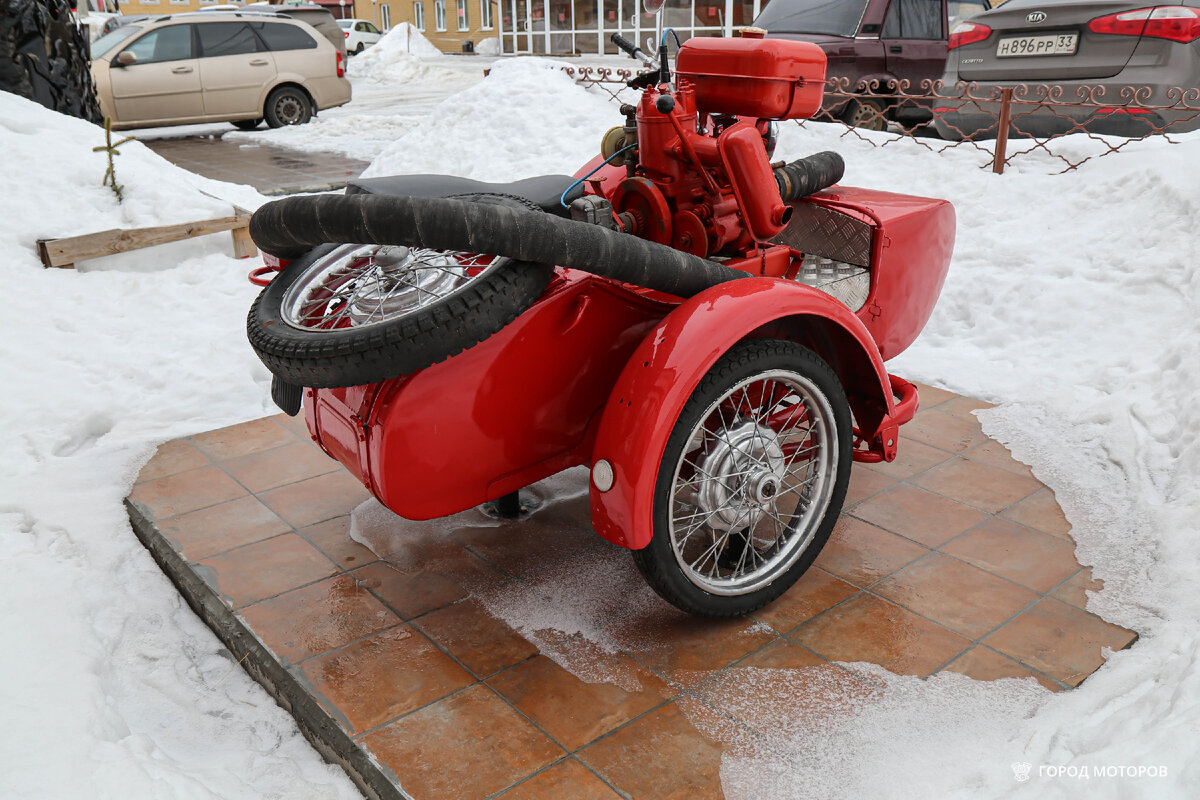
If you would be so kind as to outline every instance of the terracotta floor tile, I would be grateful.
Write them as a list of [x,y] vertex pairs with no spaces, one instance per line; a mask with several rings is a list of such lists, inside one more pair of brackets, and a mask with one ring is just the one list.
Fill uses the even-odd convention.
[[212,586],[229,599],[233,608],[238,608],[313,582],[337,573],[339,568],[303,538],[293,533],[288,533],[281,536],[230,550],[202,561],[197,566],[198,570]]
[[1083,610],[1087,610],[1088,591],[1100,591],[1103,587],[1104,581],[1093,578],[1091,568],[1087,567],[1080,570],[1072,577],[1054,591],[1052,596],[1075,607]]
[[964,650],[970,644],[969,640],[878,597],[865,592],[861,592],[849,600],[791,632],[787,637],[832,661],[852,662],[865,661],[880,665],[896,673],[926,676]]
[[966,418],[975,418],[973,411],[993,408],[995,404],[965,396],[957,396],[938,405],[938,410],[945,413]]
[[211,466],[191,470],[137,484],[133,488],[129,496],[132,501],[145,506],[154,520],[161,520],[225,502],[246,495],[246,490],[217,467]]
[[775,639],[776,633],[748,618],[720,620],[697,617],[664,606],[660,611],[642,616],[626,618],[610,631],[615,640],[637,643],[631,646],[634,655],[663,678],[677,685],[686,687],[698,683],[713,671],[720,670]]
[[251,491],[256,493],[342,469],[341,465],[327,456],[314,445],[299,442],[234,458],[222,463],[226,471]]
[[373,592],[403,618],[409,619],[449,605],[468,596],[468,592],[452,579],[433,573],[424,572],[406,573],[385,562],[376,562],[353,571],[354,577]]
[[569,751],[574,751],[662,703],[675,693],[655,676],[626,658],[642,686],[641,691],[629,692],[609,682],[587,683],[544,656],[539,655],[488,679],[488,684]]
[[543,566],[550,561],[556,561],[597,543],[597,536],[593,531],[574,525],[566,525],[549,536],[546,531],[547,524],[542,524],[535,528],[522,528],[519,522],[497,526],[458,530],[453,535],[453,539],[460,544],[467,547],[494,566],[513,575]]
[[750,667],[765,669],[801,669],[828,664],[826,661],[807,650],[785,639],[777,639],[739,662],[727,672],[734,671]]
[[407,793],[417,800],[480,800],[502,790],[560,758],[564,752],[486,687],[476,685],[419,710],[363,738],[362,742],[384,766],[394,772]]
[[267,417],[190,437],[192,442],[216,461],[222,461],[254,452],[297,442],[296,435],[276,422],[271,418]]
[[1101,648],[1122,649],[1137,639],[1135,633],[1106,622],[1099,617],[1051,598],[1045,598],[1029,610],[988,637],[983,643],[1054,678],[1075,686],[1104,663]]
[[853,516],[930,547],[937,547],[961,533],[987,519],[987,515],[976,509],[955,501],[909,485],[900,485],[852,509]]
[[619,790],[639,800],[707,800],[723,797],[719,773],[722,749],[693,728],[676,703],[672,703],[632,723],[581,751],[579,758]]
[[1056,692],[1062,690],[1062,685],[1022,664],[981,645],[977,645],[967,651],[946,667],[945,671],[958,672],[979,681],[991,681],[1007,678],[1020,678],[1033,677],[1046,688]]
[[341,470],[288,485],[262,493],[259,498],[280,516],[298,528],[347,514],[370,496],[362,484],[345,470]]
[[464,547],[450,539],[413,541],[412,546],[386,555],[385,560],[401,571],[414,577],[421,573],[453,582],[463,590],[464,595],[482,592],[507,579],[505,575]]
[[922,410],[929,409],[959,397],[959,395],[944,389],[937,388],[914,381],[912,382],[918,391],[919,401],[919,408]]
[[183,557],[193,562],[226,550],[276,536],[291,530],[290,526],[253,496],[244,497],[173,518],[156,522],[156,526],[163,535],[174,543]]
[[995,574],[1026,586],[1040,593],[1046,593],[1075,573],[1079,568],[1071,542],[1041,533],[1000,518],[992,518],[944,545],[941,550]]
[[966,418],[945,413],[937,409],[932,409],[918,412],[910,422],[905,424],[901,429],[904,436],[930,446],[953,453],[958,453],[986,441],[988,437],[982,432],[978,420],[973,417]]
[[345,720],[351,734],[374,728],[470,685],[475,679],[410,625],[400,625],[305,662],[300,669],[315,696],[338,717]]
[[914,478],[913,483],[929,490],[992,514],[1002,510],[1037,491],[1041,485],[1035,480],[1027,478],[975,461],[959,458],[940,465]]
[[961,453],[963,457],[986,464],[1028,478],[1036,480],[1029,466],[1015,459],[1010,451],[1002,444],[994,440],[988,440],[982,444]]
[[872,587],[872,591],[971,639],[978,639],[1034,602],[1038,594],[1020,585],[1001,579],[954,558],[936,553],[931,554],[905,567]]
[[498,800],[620,800],[620,796],[593,773],[574,759],[566,759],[500,795]]
[[778,632],[785,632],[847,598],[857,591],[856,587],[814,565],[789,589],[777,600],[751,614],[753,618],[768,625]]
[[1072,527],[1059,506],[1053,492],[1049,488],[1044,488],[1002,512],[1000,516],[1043,532],[1069,540]]
[[[893,462],[865,463],[859,466],[898,480],[905,480],[951,458],[951,453],[908,438],[902,435],[897,448],[897,457]],[[906,428],[901,427],[902,434]]]
[[315,584],[295,590],[244,608],[240,613],[261,640],[286,662],[297,663],[399,623],[400,619],[348,575],[339,575]]
[[485,677],[535,655],[538,649],[510,628],[507,624],[488,613],[477,600],[467,600],[420,617],[414,623],[445,648],[479,677]]
[[290,416],[282,413],[269,417],[276,423],[291,431],[302,440],[307,442],[311,440],[311,435],[308,429],[307,424],[303,410],[295,416]]
[[352,570],[377,560],[374,553],[349,537],[350,516],[342,516],[299,529],[300,533],[346,570]]
[[816,560],[815,565],[859,587],[866,587],[926,553],[927,549],[906,539],[850,516],[844,516],[839,519],[829,540]]
[[843,508],[847,509],[895,485],[897,479],[866,469],[856,463],[851,475]]
[[141,483],[203,466],[210,465],[211,461],[206,455],[185,439],[177,439],[160,444],[155,453],[140,471],[137,482]]

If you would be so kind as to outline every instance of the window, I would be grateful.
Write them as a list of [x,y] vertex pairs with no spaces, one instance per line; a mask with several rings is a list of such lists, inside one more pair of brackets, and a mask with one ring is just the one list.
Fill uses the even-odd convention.
[[413,8],[414,24],[417,29],[421,31],[425,31],[425,22],[423,2],[414,2]]
[[437,31],[446,31],[446,21],[445,0],[435,0],[434,4],[435,14],[435,27]]
[[491,0],[480,0],[480,23],[481,29],[488,30],[493,29],[493,9]]
[[948,17],[948,29],[953,30],[959,22],[989,10],[986,0],[949,0],[947,5]]
[[175,5],[190,5],[189,0],[169,0],[170,4]]
[[467,5],[467,0],[456,0],[457,30],[462,31],[469,31],[469,23]]
[[363,22],[363,30],[369,33],[376,34],[380,34],[381,32],[375,25],[369,22]]
[[141,5],[159,5],[160,0],[140,0]]
[[887,12],[882,33],[883,38],[904,39],[939,39],[943,37],[942,6],[941,0],[893,0]]
[[266,44],[268,50],[275,51],[314,49],[318,47],[317,42],[298,26],[274,22],[250,22],[250,27],[256,31]]
[[202,57],[216,57],[254,53],[262,50],[258,39],[246,24],[241,22],[220,22],[197,25],[200,40]]
[[388,30],[391,26],[390,13],[390,7],[387,3],[380,6],[381,24],[384,30]]
[[126,50],[137,55],[137,63],[142,64],[188,59],[192,58],[192,44],[191,27],[186,25],[174,25],[152,31],[131,44]]

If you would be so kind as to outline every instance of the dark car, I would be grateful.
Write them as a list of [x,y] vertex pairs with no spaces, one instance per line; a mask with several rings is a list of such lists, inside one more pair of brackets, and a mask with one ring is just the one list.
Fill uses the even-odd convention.
[[[952,33],[945,80],[949,86],[958,80],[977,83],[971,95],[985,99],[1006,86],[1049,84],[1058,92],[1057,100],[1074,105],[1054,108],[1038,105],[1013,104],[1012,134],[1043,137],[1081,130],[1104,134],[1139,136],[1166,128],[1175,133],[1200,129],[1200,110],[1179,101],[1200,86],[1200,0],[1185,0],[1179,4],[1146,7],[1142,2],[1122,0],[1013,0],[962,25]],[[957,101],[939,102],[935,127],[944,138],[995,137],[999,103]],[[1027,98],[1036,100],[1038,92],[1017,90]],[[1144,108],[1177,105],[1174,110]]]
[[829,78],[845,78],[851,91],[867,93],[850,99],[833,95],[827,97],[825,111],[853,125],[881,130],[889,119],[912,125],[931,119],[932,102],[904,101],[871,95],[885,95],[906,80],[911,93],[922,92],[922,82],[940,79],[945,72],[949,33],[960,21],[988,10],[988,0],[771,0],[753,24],[768,31],[769,38],[804,40],[817,44],[827,53]]

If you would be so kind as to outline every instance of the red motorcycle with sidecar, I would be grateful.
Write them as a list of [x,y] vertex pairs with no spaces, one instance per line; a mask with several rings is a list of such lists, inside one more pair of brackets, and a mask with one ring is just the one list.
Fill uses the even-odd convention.
[[693,38],[679,46],[672,75],[664,41],[656,60],[616,35],[614,41],[646,66],[629,84],[641,92],[639,103],[620,107],[625,121],[604,135],[600,154],[574,176],[542,176],[499,186],[445,176],[410,175],[352,181],[345,196],[290,198],[265,205],[252,219],[251,232],[277,273],[257,299],[247,320],[250,343],[274,375],[273,398],[287,413],[303,410],[314,441],[358,478],[384,506],[411,520],[433,519],[513,496],[521,488],[573,466],[589,465],[591,519],[598,535],[630,550],[639,570],[662,597],[687,612],[718,617],[746,613],[777,598],[809,567],[827,540],[844,501],[852,461],[892,461],[900,428],[917,411],[917,391],[883,366],[916,338],[932,311],[948,268],[954,238],[955,214],[946,201],[838,186],[843,166],[835,153],[771,164],[777,120],[806,118],[820,109],[826,59],[818,47],[745,31],[740,38]]

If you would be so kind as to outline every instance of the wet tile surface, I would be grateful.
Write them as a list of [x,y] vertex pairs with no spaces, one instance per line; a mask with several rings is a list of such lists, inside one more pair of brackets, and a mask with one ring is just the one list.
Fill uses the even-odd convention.
[[[856,465],[844,512],[816,563],[780,600],[745,617],[721,622],[691,618],[657,601],[628,562],[593,585],[581,573],[573,590],[579,598],[609,590],[606,580],[627,588],[598,597],[595,604],[628,608],[590,631],[545,639],[545,630],[520,632],[492,613],[497,597],[542,592],[546,573],[566,574],[604,550],[588,525],[586,495],[566,502],[552,516],[553,530],[507,523],[391,538],[375,553],[350,538],[351,512],[368,497],[365,488],[310,442],[302,420],[276,416],[168,443],[146,464],[130,496],[164,539],[245,623],[336,725],[413,798],[721,798],[720,755],[746,732],[768,732],[792,709],[820,718],[852,713],[880,692],[857,661],[920,677],[945,670],[980,680],[1031,679],[1056,692],[1076,686],[1103,663],[1105,648],[1121,649],[1137,637],[1087,611],[1087,592],[1101,587],[1076,560],[1069,524],[1050,492],[1000,444],[986,439],[973,412],[988,405],[924,387],[918,420],[904,428],[897,462]],[[755,687],[781,691],[779,710],[766,714],[738,698]],[[583,651],[586,670],[565,656]],[[603,648],[586,638],[602,634]]]

